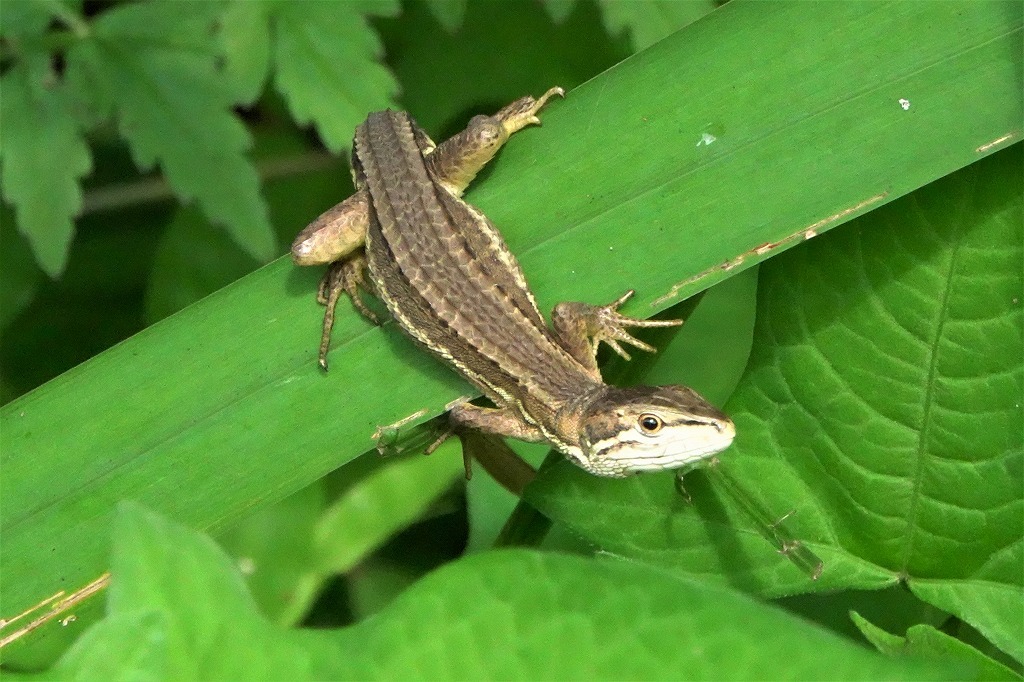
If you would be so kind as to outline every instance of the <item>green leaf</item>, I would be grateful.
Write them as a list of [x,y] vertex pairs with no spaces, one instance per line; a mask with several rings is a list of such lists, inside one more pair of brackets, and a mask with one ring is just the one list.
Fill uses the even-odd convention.
[[65,87],[56,80],[47,55],[38,53],[27,56],[11,68],[0,80],[3,96],[0,100],[0,117],[3,121],[3,134],[0,138],[0,160],[2,164],[2,186],[4,198],[15,207],[19,230],[28,240],[41,268],[55,278],[64,270],[74,229],[73,219],[81,207],[82,197],[79,179],[91,170],[91,156],[81,131],[71,112]]
[[851,612],[851,618],[867,639],[883,653],[894,657],[913,655],[932,657],[942,660],[956,661],[974,668],[976,673],[970,678],[984,680],[1018,680],[1022,678],[1005,666],[985,656],[975,648],[928,625],[919,625],[909,628],[905,637],[893,635],[874,625],[855,612]]
[[316,567],[313,540],[314,530],[328,503],[322,479],[274,504],[257,510],[218,536],[217,540],[233,558],[263,615],[273,622],[282,625],[293,625],[305,616],[321,582],[306,579]]
[[[110,616],[85,635],[53,669],[59,679],[91,675],[90,665],[102,660],[102,670],[113,679],[292,679],[303,671],[307,657],[293,639],[273,635],[278,631],[257,615],[255,604],[229,558],[210,539],[162,519],[136,505],[125,504],[117,516],[112,567],[114,576],[109,592],[107,608]],[[133,646],[124,646],[123,638],[134,626]]]
[[[1024,598],[1019,567],[1022,528],[1021,457],[1021,305],[1022,240],[1021,229],[1020,145],[860,219],[848,229],[813,242],[762,267],[758,322],[751,364],[728,407],[738,430],[735,448],[721,456],[723,463],[780,517],[792,508],[799,539],[811,543],[826,561],[821,583],[813,587],[749,529],[729,531],[729,525],[749,526],[701,496],[707,492],[700,485],[692,492],[695,506],[707,505],[705,520],[698,520],[692,509],[672,509],[670,483],[664,476],[632,481],[630,491],[582,476],[565,466],[529,491],[533,502],[609,550],[689,572],[722,572],[723,578],[768,594],[838,587],[875,587],[908,576],[916,594],[926,599],[939,586],[960,591],[966,601],[953,611],[997,642],[1007,646],[1019,629]],[[984,584],[999,593],[983,600],[977,591]]]
[[642,2],[620,2],[616,0],[601,0],[602,15],[609,32],[613,34],[628,33],[635,51],[643,50],[676,31],[686,26],[714,10],[721,4],[720,0],[646,0]]
[[224,56],[224,75],[233,90],[233,100],[238,103],[253,104],[261,95],[269,73],[271,53],[270,30],[268,22],[268,6],[266,2],[253,2],[249,0],[233,0],[228,3],[220,21],[219,35]]
[[578,6],[578,0],[542,0],[542,4],[549,15],[555,23],[561,23],[567,20]]
[[[264,614],[279,624],[291,625],[301,621],[329,581],[345,573],[347,590],[358,608],[374,607],[366,602],[380,602],[381,576],[391,589],[394,585],[392,566],[373,560],[373,554],[390,538],[424,516],[429,507],[463,475],[463,466],[454,440],[426,458],[415,448],[410,456],[385,460],[373,452],[333,473],[330,478],[306,488],[265,509],[250,514],[218,538],[238,562]],[[415,571],[405,570],[399,580],[404,587],[416,577]],[[325,490],[340,487],[329,507],[325,499]]]
[[429,457],[416,454],[378,469],[345,491],[343,495],[327,509],[316,526],[315,537],[318,570],[324,575],[347,572],[390,537],[419,518],[433,501],[463,475],[462,457],[455,441],[449,441]]
[[314,123],[327,148],[337,152],[350,146],[354,129],[370,111],[383,109],[393,104],[398,87],[390,73],[378,61],[381,51],[379,40],[366,24],[364,13],[384,15],[397,11],[396,3],[326,2],[322,1],[274,4],[272,18],[274,30],[276,86],[285,97],[294,118],[300,124]]
[[612,551],[691,573],[719,572],[724,579],[770,594],[840,587],[872,587],[905,577],[918,596],[963,618],[1012,655],[1020,655],[1024,587],[1020,573],[1024,501],[1020,483],[1023,425],[1019,404],[1024,382],[1021,295],[1024,263],[1018,145],[858,220],[851,229],[816,240],[762,267],[755,350],[746,374],[728,407],[738,427],[736,447],[721,456],[723,463],[781,517],[792,508],[798,536],[825,557],[825,573],[817,586],[803,580],[764,541],[757,547],[756,531],[707,500],[702,520],[686,508],[670,514],[669,481],[654,476],[621,490],[576,474],[567,467],[530,491],[535,505]]
[[[1018,539],[1017,543],[992,557],[988,565],[976,579],[941,581],[911,581],[911,590],[922,599],[954,614],[980,631],[994,644],[1020,662],[1024,662],[1024,621],[1020,616],[1024,606],[1024,589],[1021,585],[1022,546],[1024,542]],[[1001,564],[998,574],[991,576],[984,575],[990,568]]]
[[258,262],[241,250],[222,232],[215,229],[198,210],[191,206],[179,209],[161,237],[147,288],[145,318],[147,323],[151,324],[191,304],[218,289],[229,284],[258,266]]
[[[727,590],[711,589],[639,565],[522,551],[490,552],[452,564],[426,578],[370,621],[338,631],[284,631],[262,620],[227,557],[208,539],[133,505],[124,505],[118,515],[109,614],[56,665],[59,679],[94,673],[88,666],[100,663],[103,675],[113,679],[539,679],[628,679],[673,677],[681,669],[694,679],[775,677],[858,679],[953,679],[939,668],[908,660],[890,661],[786,613]],[[131,631],[130,647],[122,639]]]
[[56,3],[55,1],[45,2],[38,0],[7,0],[0,15],[0,34],[6,37],[29,38],[36,38],[44,34],[52,19]]
[[[625,313],[646,316],[804,239],[969,164],[1012,140],[1021,120],[1019,18],[1003,4],[969,3],[800,3],[766,15],[753,4],[730,4],[594,79],[545,111],[544,125],[518,134],[489,173],[467,196],[503,230],[545,308],[559,300],[608,301],[632,285],[640,291]],[[283,498],[372,447],[374,429],[423,410],[426,418],[469,389],[446,369],[413,346],[391,325],[373,329],[342,303],[334,333],[330,373],[324,377],[314,362],[323,310],[313,300],[320,272],[298,270],[283,259],[208,297],[0,410],[4,446],[0,452],[0,571],[5,577],[4,608],[23,609],[67,585],[82,585],[108,566],[107,530],[117,501],[134,498],[187,525],[218,531],[256,506]],[[807,582],[757,537],[745,532],[739,541],[755,555],[770,557],[793,585]],[[637,518],[636,532],[666,527],[671,505],[681,503],[669,483],[655,491],[664,500],[659,516]],[[690,534],[698,553],[723,556],[707,544],[709,528],[691,524],[671,528],[680,543]],[[606,482],[608,498],[594,507],[631,503],[638,481]],[[713,537],[728,546],[737,523],[714,510]],[[858,560],[870,585],[894,579],[892,573]],[[767,45],[786,55],[778,60],[754,59]],[[67,637],[76,630],[53,626],[36,636]],[[852,562],[845,550],[832,556],[818,546],[827,562]],[[781,514],[805,502],[791,497],[778,507]],[[914,105],[905,112],[897,101],[906,95]]]
[[194,199],[212,222],[225,227],[236,243],[259,260],[269,260],[277,251],[255,169],[244,153],[252,142],[242,122],[231,112],[232,86],[218,70],[218,48],[213,35],[213,24],[219,19],[220,5],[203,1],[122,5],[104,12],[95,21],[91,33],[67,53],[68,78],[82,91],[99,90],[98,96],[115,106],[119,130],[130,146],[136,164],[145,171],[158,164],[177,195],[186,202]]
[[3,286],[0,286],[0,336],[4,333],[9,325],[32,301],[41,282],[41,273],[35,264],[27,240],[15,230],[12,212],[4,204],[0,209],[0,270],[3,274]]
[[434,15],[448,33],[456,33],[460,27],[463,21],[466,12],[468,0],[426,0],[426,3]]

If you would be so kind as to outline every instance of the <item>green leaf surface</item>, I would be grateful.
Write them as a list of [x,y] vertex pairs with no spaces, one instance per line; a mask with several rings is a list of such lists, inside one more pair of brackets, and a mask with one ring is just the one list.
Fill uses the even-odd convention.
[[911,590],[922,599],[956,615],[980,631],[994,644],[1020,662],[1024,662],[1024,600],[1021,571],[1022,561],[1021,549],[1023,543],[1019,538],[1017,543],[993,558],[990,564],[1001,563],[1006,570],[989,580],[984,574],[977,578],[954,581],[930,580],[910,582]]
[[63,272],[74,230],[73,219],[81,208],[82,196],[79,180],[91,170],[91,154],[70,107],[67,89],[57,82],[46,54],[34,52],[9,69],[0,80],[3,96],[0,100],[0,118],[3,122],[3,133],[0,137],[0,160],[3,166],[0,181],[5,199],[15,207],[18,228],[27,239],[41,268],[53,278]]
[[322,479],[275,503],[256,510],[216,537],[218,542],[233,558],[262,614],[269,620],[279,625],[294,625],[306,614],[320,584],[306,579],[315,567],[314,530],[328,503]]
[[54,672],[59,680],[94,674],[96,662],[107,679],[646,679],[675,678],[682,669],[693,679],[779,678],[806,679],[954,679],[937,667],[910,660],[891,661],[774,608],[732,592],[700,586],[639,565],[522,551],[490,552],[451,564],[425,579],[374,618],[362,624],[336,631],[284,631],[263,621],[227,557],[209,539],[134,506],[126,504],[118,516],[108,617],[92,629],[58,664]]
[[549,15],[555,23],[562,23],[571,15],[576,8],[578,4],[577,0],[541,0],[542,4]]
[[466,11],[468,0],[427,0],[427,4],[433,14],[445,29],[450,33],[455,33],[460,27],[463,21]]
[[985,656],[975,648],[928,625],[917,625],[908,629],[905,637],[894,635],[874,625],[855,612],[851,612],[851,617],[866,638],[883,653],[895,657],[906,655],[916,655],[956,661],[974,668],[975,674],[964,679],[993,680],[1020,680],[1021,677],[1005,666]]
[[9,325],[32,301],[40,284],[41,274],[35,263],[27,240],[15,228],[12,211],[5,205],[0,207],[0,269],[3,273],[3,286],[0,286],[0,334],[4,333]]
[[[88,666],[101,659],[109,679],[294,679],[308,659],[292,639],[274,635],[281,631],[258,616],[256,606],[230,558],[208,537],[196,534],[160,518],[136,505],[124,504],[114,526],[112,569],[116,575],[108,591],[107,604],[109,616],[85,635],[52,670],[60,680],[92,674]],[[125,648],[123,638],[132,626],[139,628],[130,638],[137,644]]]
[[676,31],[699,19],[717,8],[721,2],[714,0],[646,0],[642,2],[623,2],[616,0],[602,0],[600,4],[605,25],[611,34],[627,33],[635,51],[643,50]]
[[[796,3],[765,15],[756,4],[730,4],[579,88],[545,111],[544,127],[519,134],[469,197],[503,230],[545,308],[559,300],[609,301],[631,285],[640,291],[625,314],[648,315],[786,247],[973,162],[1020,134],[1020,18],[1009,4],[970,3]],[[313,299],[319,272],[297,270],[283,260],[257,271],[1,409],[0,518],[4,540],[0,561],[5,580],[5,609],[21,609],[56,591],[56,585],[82,585],[106,569],[108,529],[116,502],[133,498],[189,526],[219,530],[256,505],[282,498],[369,449],[375,429],[425,409],[425,419],[468,388],[389,326],[374,329],[342,306],[334,334],[330,373],[323,377],[314,364],[322,312]],[[624,504],[639,482],[608,482],[606,504]],[[892,577],[872,564],[857,564],[876,583]],[[666,514],[638,521],[638,531],[666,521]],[[664,510],[679,502],[669,483],[663,494]],[[752,59],[752,46],[774,53],[774,60]],[[806,506],[803,499],[789,499],[779,511]],[[763,539],[748,533],[749,546],[763,547]],[[908,111],[898,105],[901,96],[914,102]],[[686,530],[706,539],[706,528]],[[697,551],[720,556],[705,544]]]
[[[176,212],[172,221],[160,236],[150,277],[146,287],[145,320],[150,324],[184,308],[254,270],[259,264],[193,207],[184,207]],[[337,196],[340,179],[348,176],[343,162],[338,160],[328,164],[320,164],[301,174],[268,178],[263,189],[273,225],[285,227],[278,232],[280,241],[291,239],[290,227],[306,218],[309,206],[330,206]],[[258,143],[257,160],[268,171],[285,166],[314,163],[308,143],[299,131],[288,129],[282,133],[260,128],[254,132]]]
[[728,406],[739,431],[735,447],[720,457],[729,470],[781,517],[792,508],[797,535],[825,559],[825,574],[812,587],[744,523],[710,501],[698,480],[695,507],[708,506],[700,518],[690,509],[672,509],[665,477],[649,477],[620,489],[581,475],[565,465],[529,490],[532,503],[611,551],[690,573],[722,573],[723,579],[769,594],[841,587],[870,587],[905,578],[919,597],[960,616],[1013,656],[1020,656],[1024,607],[1022,572],[1024,429],[1019,403],[1024,384],[1021,292],[1024,288],[1024,244],[1019,145],[857,220],[848,230],[821,238],[763,266],[754,352],[746,374]]
[[196,207],[184,207],[178,210],[160,239],[147,287],[145,317],[147,323],[152,324],[195,302],[258,267],[259,263],[242,250],[221,231],[215,229]]
[[67,54],[67,76],[80,92],[91,92],[115,106],[119,131],[129,144],[136,164],[145,171],[158,164],[177,195],[187,202],[194,199],[212,222],[224,226],[235,241],[258,260],[268,260],[277,252],[254,165],[244,156],[252,141],[242,122],[232,113],[233,86],[218,70],[219,49],[212,30],[222,8],[216,3],[176,2],[121,5],[99,15],[88,37],[77,43]]
[[232,0],[227,5],[220,19],[219,37],[224,57],[224,74],[233,91],[235,102],[252,105],[261,94],[269,74],[271,59],[271,38],[267,12],[270,5],[266,2],[253,2],[249,0]]
[[325,511],[315,530],[316,564],[322,576],[347,572],[392,535],[414,522],[439,495],[461,477],[464,472],[461,453],[456,442],[450,440],[428,458],[417,454],[381,467],[345,491],[343,495]]
[[4,3],[3,10],[0,14],[0,35],[10,38],[37,38],[44,33],[50,22],[57,4],[55,0],[44,2],[37,0],[9,0]]
[[275,4],[272,11],[276,87],[283,94],[296,121],[301,124],[314,123],[327,148],[336,152],[349,147],[354,129],[370,111],[381,110],[393,104],[398,87],[388,70],[378,62],[382,48],[375,34],[366,29],[364,13],[387,15],[397,12],[397,3],[393,2],[287,2]]

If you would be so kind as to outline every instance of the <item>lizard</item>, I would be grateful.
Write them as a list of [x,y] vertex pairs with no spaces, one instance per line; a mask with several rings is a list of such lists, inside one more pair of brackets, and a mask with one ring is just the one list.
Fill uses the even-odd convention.
[[480,389],[495,407],[481,407],[466,401],[452,407],[449,418],[455,431],[470,429],[531,442],[547,442],[586,471],[603,477],[622,477],[641,471],[674,469],[720,452],[731,444],[736,431],[729,417],[689,387],[678,385],[617,387],[604,383],[597,362],[597,349],[602,341],[628,360],[623,343],[648,351],[656,349],[631,335],[626,329],[678,325],[680,320],[640,320],[617,312],[634,293],[632,289],[603,307],[577,302],[562,302],[553,309],[551,326],[545,322],[518,261],[491,220],[461,197],[471,181],[515,132],[541,121],[537,115],[551,97],[565,95],[557,86],[538,98],[523,96],[491,116],[475,115],[464,130],[436,145],[407,112],[372,112],[353,135],[352,170],[356,193],[319,216],[296,237],[290,252],[296,265],[330,265],[319,287],[318,301],[326,307],[318,357],[324,371],[338,298],[346,293],[358,311],[374,322],[380,322],[360,296],[364,289],[378,296],[402,330]]

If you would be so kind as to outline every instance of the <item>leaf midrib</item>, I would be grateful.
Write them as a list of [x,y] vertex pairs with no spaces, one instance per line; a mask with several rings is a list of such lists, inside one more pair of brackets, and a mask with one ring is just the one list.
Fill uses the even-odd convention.
[[913,487],[907,517],[908,524],[904,533],[904,554],[899,567],[900,575],[909,577],[909,567],[913,553],[915,538],[919,524],[918,520],[925,466],[929,454],[928,445],[932,421],[932,409],[935,398],[940,345],[948,316],[949,305],[954,275],[964,236],[960,226],[964,224],[964,218],[973,193],[965,192],[964,201],[959,202],[959,210],[952,224],[955,230],[949,252],[945,276],[945,286],[942,293],[938,314],[938,320],[929,344],[930,358],[923,389],[922,419],[918,437],[913,475]]

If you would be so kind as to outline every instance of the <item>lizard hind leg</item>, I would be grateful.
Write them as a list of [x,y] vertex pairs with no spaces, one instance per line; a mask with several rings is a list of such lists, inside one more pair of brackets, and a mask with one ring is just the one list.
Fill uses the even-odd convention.
[[329,349],[337,304],[342,294],[347,294],[355,307],[362,315],[375,324],[381,323],[376,314],[368,308],[362,298],[361,289],[369,289],[369,284],[366,278],[367,266],[365,255],[361,251],[352,257],[331,264],[320,283],[317,296],[318,302],[326,307],[319,350],[319,364],[325,372],[328,368],[326,356]]

